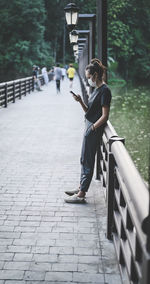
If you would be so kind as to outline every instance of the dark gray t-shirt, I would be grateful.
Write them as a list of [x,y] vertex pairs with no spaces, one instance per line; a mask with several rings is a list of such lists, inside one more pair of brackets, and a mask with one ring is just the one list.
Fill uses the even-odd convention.
[[85,115],[85,118],[89,121],[93,123],[95,123],[102,115],[102,106],[110,106],[111,100],[112,95],[110,90],[106,84],[103,84],[102,86],[94,90],[89,99],[88,104],[88,110]]

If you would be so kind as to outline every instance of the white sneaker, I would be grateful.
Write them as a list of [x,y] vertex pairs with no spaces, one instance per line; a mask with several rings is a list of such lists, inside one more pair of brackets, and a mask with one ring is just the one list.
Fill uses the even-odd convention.
[[71,196],[78,193],[79,191],[79,189],[75,190],[67,191],[65,191],[66,194],[70,196]]
[[85,197],[78,197],[77,194],[75,194],[63,200],[67,203],[72,203],[77,204],[86,203],[86,201]]

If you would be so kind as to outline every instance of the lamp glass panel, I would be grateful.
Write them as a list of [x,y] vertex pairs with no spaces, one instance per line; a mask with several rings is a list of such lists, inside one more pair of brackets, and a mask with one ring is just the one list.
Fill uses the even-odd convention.
[[72,12],[72,24],[75,25],[77,24],[78,13],[76,12]]
[[74,51],[77,51],[78,49],[78,45],[74,45],[73,48]]
[[66,21],[68,25],[71,25],[72,24],[71,13],[72,12],[67,12],[65,13],[66,19]]
[[71,40],[72,43],[77,43],[78,39],[78,35],[72,35],[72,40],[71,38],[72,42]]

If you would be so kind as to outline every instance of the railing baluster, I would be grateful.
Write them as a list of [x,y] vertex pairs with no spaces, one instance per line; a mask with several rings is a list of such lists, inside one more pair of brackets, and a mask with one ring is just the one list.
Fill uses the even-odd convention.
[[99,180],[100,180],[101,167],[100,166],[100,147],[97,148],[96,159],[96,179]]
[[124,144],[124,138],[121,138],[116,136],[109,139],[109,144],[108,161],[108,171],[107,176],[108,174],[107,187],[107,191],[106,189],[107,195],[107,237],[108,239],[112,239],[112,235],[113,217],[113,213],[114,207],[113,209],[114,191],[114,179],[115,173],[114,175],[115,163],[114,158],[112,153],[111,152],[111,146],[113,142],[118,141],[122,141]]
[[149,145],[149,163],[148,176],[149,190],[149,214],[147,218],[147,229],[148,227],[147,232],[147,249],[150,254],[150,143]]
[[8,87],[6,82],[5,87],[5,108],[7,108],[8,102],[8,88],[7,90]]
[[20,100],[22,96],[21,89],[21,81],[20,79],[19,86],[19,98]]
[[112,239],[112,232],[113,214],[113,209],[114,191],[114,167],[115,167],[113,155],[110,151],[108,157],[108,176],[107,193],[107,237],[108,239]]
[[26,78],[25,81],[25,94],[24,94],[26,97]]
[[13,103],[15,103],[15,80],[13,83]]
[[32,77],[32,91],[34,91],[34,77]]
[[30,95],[30,89],[31,91],[30,84],[30,78],[28,81],[28,92]]

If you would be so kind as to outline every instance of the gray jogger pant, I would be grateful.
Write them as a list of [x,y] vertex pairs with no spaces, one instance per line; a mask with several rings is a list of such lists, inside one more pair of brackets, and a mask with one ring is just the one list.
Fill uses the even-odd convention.
[[84,136],[82,145],[81,156],[81,167],[80,186],[80,190],[86,192],[87,192],[91,182],[93,175],[95,160],[95,156],[100,139],[100,135],[99,131],[94,131],[91,129],[92,125],[92,123],[86,120],[86,124]]

